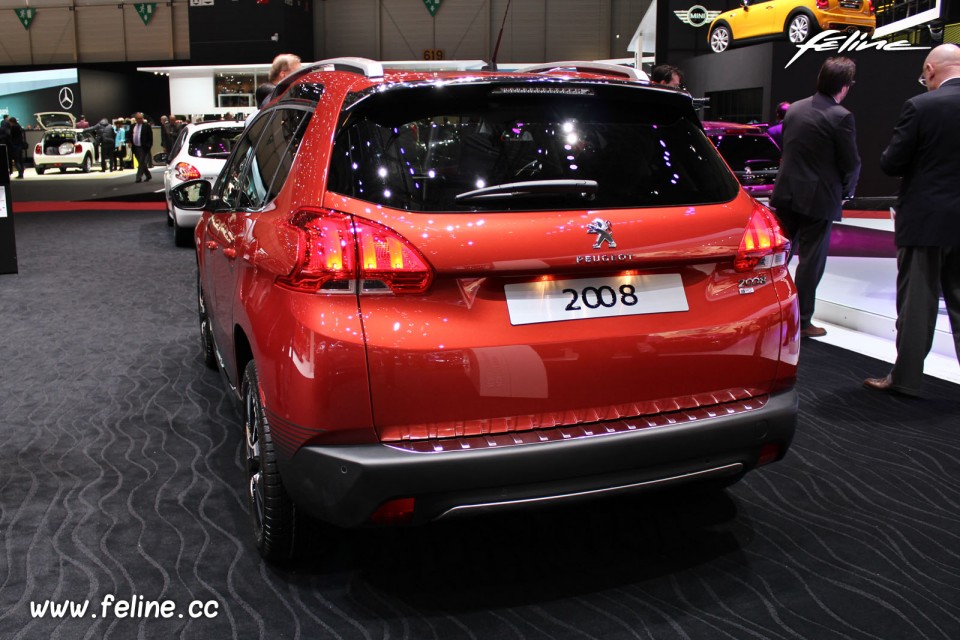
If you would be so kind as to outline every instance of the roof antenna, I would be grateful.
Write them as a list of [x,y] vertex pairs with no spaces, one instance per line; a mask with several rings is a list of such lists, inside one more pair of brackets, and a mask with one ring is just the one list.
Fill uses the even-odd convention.
[[496,61],[501,42],[504,29],[511,2],[511,0],[508,0],[495,47],[492,54],[490,63],[486,68],[487,70],[494,71],[498,70]]

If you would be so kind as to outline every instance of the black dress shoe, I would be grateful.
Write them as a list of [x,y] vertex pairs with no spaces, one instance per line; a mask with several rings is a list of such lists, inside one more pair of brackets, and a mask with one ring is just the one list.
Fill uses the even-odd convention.
[[827,333],[825,328],[814,326],[812,324],[805,328],[801,328],[800,333],[801,338],[824,337]]
[[141,183],[141,178],[140,180],[139,178],[134,181],[137,183]]

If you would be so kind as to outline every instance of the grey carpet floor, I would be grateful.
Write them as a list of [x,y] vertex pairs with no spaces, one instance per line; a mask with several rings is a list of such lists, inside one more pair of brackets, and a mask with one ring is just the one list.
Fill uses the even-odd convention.
[[270,638],[702,639],[960,638],[960,387],[929,379],[924,401],[881,396],[859,388],[863,377],[886,373],[886,364],[813,341],[803,345],[800,376],[801,416],[795,444],[785,460],[755,473],[724,493],[667,495],[410,529],[354,531],[317,539],[300,563],[283,569],[261,563],[251,543],[243,495],[239,421],[216,376],[200,360],[194,303],[194,256],[176,248],[160,212],[25,213],[16,217],[20,275],[0,275],[0,620],[1,638]]

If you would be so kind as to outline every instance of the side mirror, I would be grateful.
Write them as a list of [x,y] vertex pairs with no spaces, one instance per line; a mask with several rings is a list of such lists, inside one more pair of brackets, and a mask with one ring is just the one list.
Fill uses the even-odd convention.
[[746,11],[750,10],[749,9],[749,0],[741,0],[741,7]]
[[161,152],[156,154],[153,158],[154,162],[158,164],[167,164],[167,152]]
[[205,209],[212,203],[213,199],[211,196],[212,186],[210,182],[204,179],[196,179],[182,183],[171,190],[171,198],[176,206],[181,209],[197,211]]

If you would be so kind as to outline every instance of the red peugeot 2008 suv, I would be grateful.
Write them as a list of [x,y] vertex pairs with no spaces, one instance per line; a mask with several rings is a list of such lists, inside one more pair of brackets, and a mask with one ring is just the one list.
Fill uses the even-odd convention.
[[257,548],[268,559],[287,559],[297,544],[322,544],[295,534],[303,515],[346,528],[379,523],[422,523],[471,512],[606,496],[695,482],[731,483],[753,468],[782,458],[792,438],[797,412],[798,325],[795,288],[784,263],[789,244],[772,212],[745,193],[702,130],[688,93],[585,69],[514,73],[491,71],[409,72],[361,59],[320,62],[287,78],[243,133],[217,182],[189,181],[173,190],[178,205],[203,210],[195,235],[200,329],[207,364],[219,368],[242,409],[247,487]]

